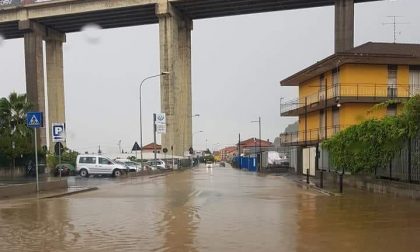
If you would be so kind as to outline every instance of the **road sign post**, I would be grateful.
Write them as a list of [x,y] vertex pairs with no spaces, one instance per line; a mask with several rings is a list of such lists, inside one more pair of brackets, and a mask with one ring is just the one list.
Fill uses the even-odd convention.
[[58,145],[58,153],[59,163],[58,161],[59,169],[59,174],[61,180],[61,167],[60,169],[61,161],[61,156],[62,146],[61,142],[64,142],[66,138],[65,133],[65,124],[63,123],[52,123],[52,142],[56,142],[56,145]]
[[37,128],[42,127],[43,127],[43,113],[41,112],[28,112],[27,115],[26,119],[27,127],[35,129],[34,130],[34,134],[35,150],[35,154],[36,182],[36,191],[39,192],[39,185],[38,166],[38,161],[37,144],[38,146],[37,139]]
[[155,162],[156,164],[157,156],[156,158],[157,153],[156,146],[156,134],[165,134],[166,132],[166,114],[164,113],[154,113],[153,116],[154,137],[154,149],[155,155],[154,153]]
[[156,125],[157,127],[156,120],[157,116],[155,112],[153,115],[153,123],[154,139],[154,162],[157,169],[157,157],[156,140],[156,133],[157,129]]
[[166,132],[166,114],[164,113],[157,113],[155,119],[155,125],[157,134],[165,134]]

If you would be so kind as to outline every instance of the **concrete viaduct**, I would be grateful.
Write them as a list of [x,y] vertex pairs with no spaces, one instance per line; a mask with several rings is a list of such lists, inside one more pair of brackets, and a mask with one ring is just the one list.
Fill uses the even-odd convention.
[[[171,74],[161,76],[161,109],[167,116],[167,133],[162,136],[162,145],[169,149],[173,145],[175,154],[182,155],[192,144],[192,108],[191,85],[191,31],[193,27],[193,20],[206,18],[266,12],[325,6],[335,5],[335,52],[351,49],[354,43],[354,3],[376,1],[377,0],[46,0],[42,1],[36,0],[12,0],[16,5],[0,5],[0,35],[7,39],[24,38],[26,77],[26,87],[29,101],[35,105],[34,110],[45,112],[45,102],[44,77],[47,82],[48,112],[48,128],[54,122],[65,122],[63,63],[63,44],[66,40],[66,33],[77,32],[85,25],[91,23],[100,25],[103,29],[159,23],[160,49],[160,70]],[[39,145],[46,145],[46,128],[40,131],[40,140]],[[46,59],[46,76],[44,76],[44,66],[43,41],[45,41]]]

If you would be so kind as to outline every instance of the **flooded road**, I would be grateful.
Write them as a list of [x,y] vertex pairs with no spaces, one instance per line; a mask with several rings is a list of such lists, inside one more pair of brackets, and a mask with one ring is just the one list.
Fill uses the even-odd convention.
[[86,180],[75,179],[81,183],[98,185],[99,190],[61,198],[37,200],[0,200],[0,251],[400,251],[420,251],[420,202],[349,190],[341,197],[328,196],[298,187],[295,183],[285,178],[276,176],[261,176],[228,168],[216,167],[212,169],[202,168],[172,173],[165,176],[113,179],[109,178],[90,178]]

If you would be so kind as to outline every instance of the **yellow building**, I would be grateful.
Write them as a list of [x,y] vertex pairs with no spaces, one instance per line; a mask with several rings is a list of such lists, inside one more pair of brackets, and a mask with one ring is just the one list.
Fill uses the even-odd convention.
[[[373,43],[369,42],[348,51],[334,54],[291,76],[281,81],[281,86],[299,86],[299,98],[281,103],[281,116],[299,116],[299,131],[281,135],[281,141],[284,145],[305,147],[316,146],[323,140],[348,127],[370,118],[380,118],[386,115],[393,115],[402,109],[401,102],[416,93],[420,93],[420,44]],[[392,99],[397,102],[382,109],[371,109],[374,105]],[[314,153],[306,165],[313,169],[312,164],[319,165]],[[310,155],[311,151],[305,153],[305,148],[303,155]]]

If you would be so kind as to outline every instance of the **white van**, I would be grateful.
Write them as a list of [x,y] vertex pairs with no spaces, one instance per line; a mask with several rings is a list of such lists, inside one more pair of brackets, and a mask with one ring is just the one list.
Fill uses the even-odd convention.
[[125,172],[127,168],[125,165],[117,163],[111,159],[100,155],[92,154],[93,155],[87,154],[82,155],[78,155],[76,162],[76,172],[80,174],[83,177],[87,177],[91,174],[96,175],[111,175],[117,177],[121,176]]

